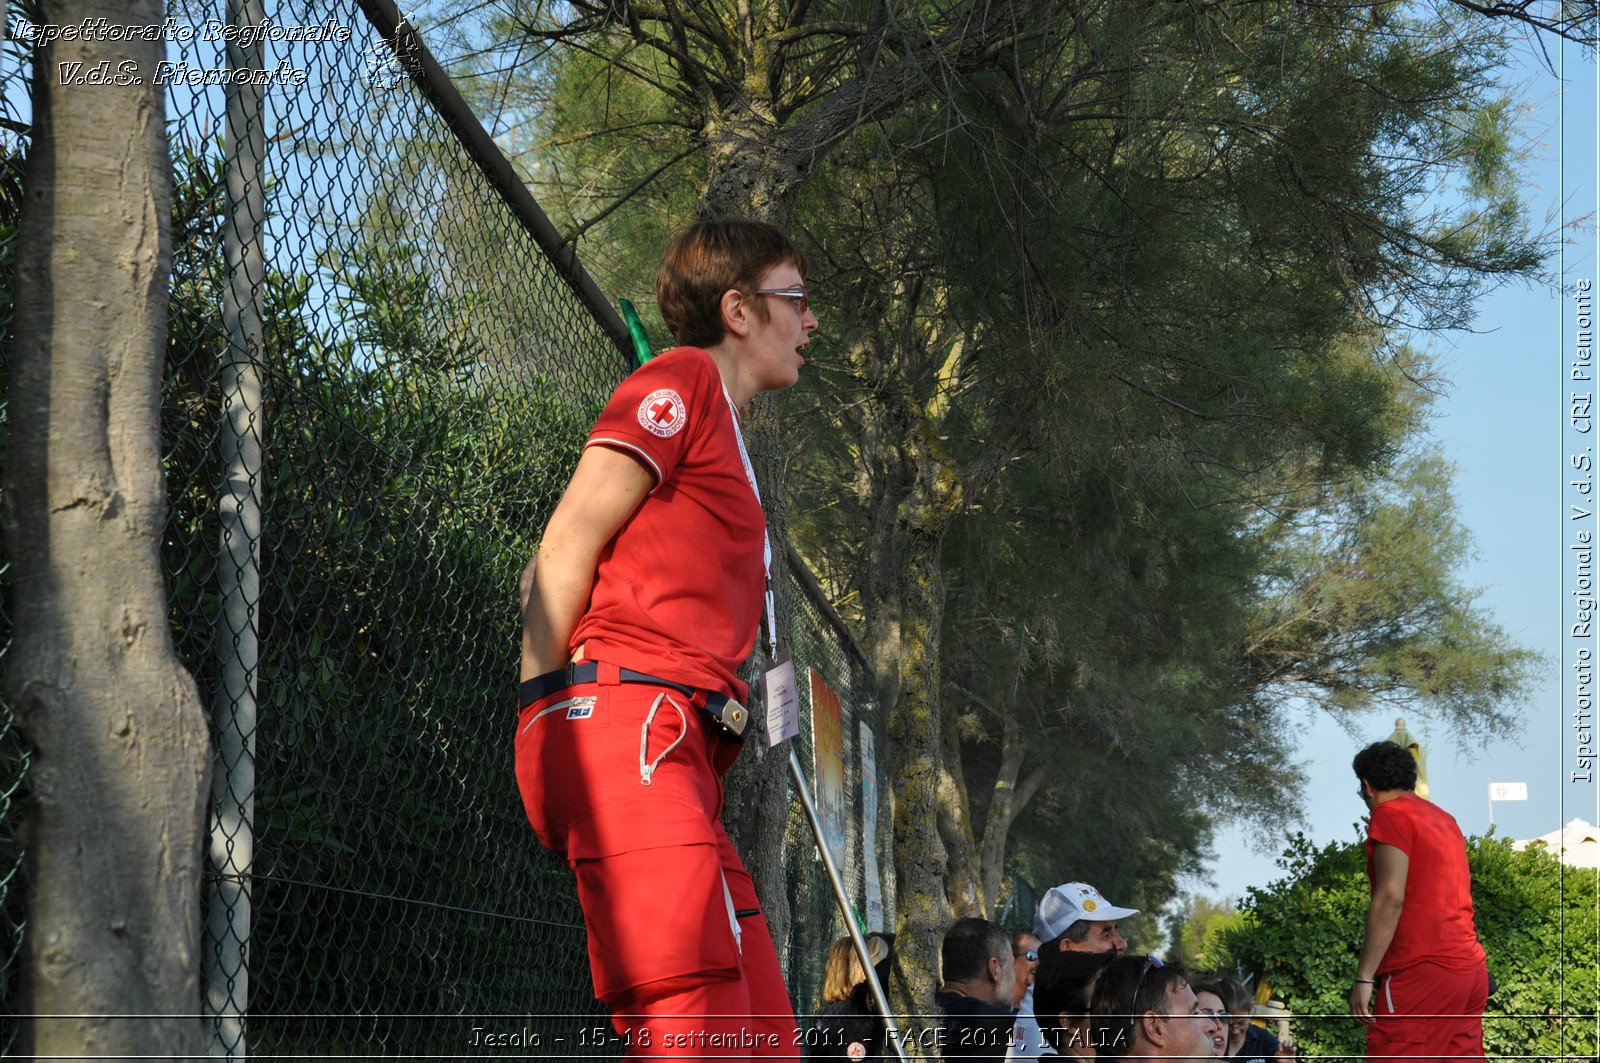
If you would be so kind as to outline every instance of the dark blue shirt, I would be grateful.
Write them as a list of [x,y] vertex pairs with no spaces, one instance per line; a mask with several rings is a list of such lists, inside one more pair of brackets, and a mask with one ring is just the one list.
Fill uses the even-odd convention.
[[1271,1063],[1279,1050],[1279,1041],[1274,1035],[1259,1027],[1252,1025],[1247,1028],[1247,1033],[1239,1051],[1230,1059],[1246,1063]]
[[946,1063],[983,1063],[1003,1060],[1007,1050],[1015,1014],[1014,1010],[960,994],[941,990],[936,994],[935,1001],[944,1015],[941,1033],[942,1054]]

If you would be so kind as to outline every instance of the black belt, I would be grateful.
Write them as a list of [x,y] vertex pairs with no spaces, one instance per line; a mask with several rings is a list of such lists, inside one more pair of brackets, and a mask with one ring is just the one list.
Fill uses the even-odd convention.
[[[741,704],[724,694],[699,690],[683,684],[624,668],[619,668],[619,683],[649,685],[680,692],[707,715],[729,736],[741,741],[746,737],[750,726],[750,714]],[[598,679],[598,662],[571,663],[563,668],[536,676],[519,684],[519,709],[572,686],[597,683]]]

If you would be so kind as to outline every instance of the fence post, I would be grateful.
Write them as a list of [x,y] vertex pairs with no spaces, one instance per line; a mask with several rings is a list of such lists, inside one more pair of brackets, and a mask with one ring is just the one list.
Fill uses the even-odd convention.
[[[231,78],[225,89],[225,181],[227,204],[222,227],[226,275],[222,303],[227,346],[219,369],[221,488],[218,501],[220,528],[217,567],[222,606],[216,629],[220,674],[212,708],[217,747],[211,800],[204,994],[213,1025],[212,1056],[237,1060],[246,1057],[245,1022],[248,1006],[256,730],[259,665],[261,494],[265,429],[262,380],[264,272],[262,243],[265,211],[263,86]],[[227,69],[261,69],[264,48],[259,33],[231,34],[226,44]],[[262,0],[227,0],[228,26],[258,28],[264,20]]]

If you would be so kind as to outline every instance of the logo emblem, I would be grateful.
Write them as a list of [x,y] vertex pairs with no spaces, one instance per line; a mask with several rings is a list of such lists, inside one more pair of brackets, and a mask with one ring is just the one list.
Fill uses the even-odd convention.
[[637,415],[640,426],[658,437],[670,437],[682,430],[687,420],[687,409],[682,397],[673,389],[659,389],[649,394],[640,404]]
[[1098,906],[1096,902],[1093,898],[1085,898],[1082,903],[1082,907],[1084,911],[1092,912],[1096,910]]
[[857,1041],[850,1044],[847,1049],[847,1055],[850,1060],[858,1063],[866,1056],[866,1046],[861,1042]]
[[564,719],[570,720],[585,719],[592,715],[596,701],[595,696],[573,698]]

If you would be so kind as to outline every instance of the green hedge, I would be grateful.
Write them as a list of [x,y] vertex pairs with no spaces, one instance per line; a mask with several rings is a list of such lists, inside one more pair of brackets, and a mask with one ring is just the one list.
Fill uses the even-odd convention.
[[[1541,848],[1523,851],[1492,835],[1467,839],[1477,925],[1498,989],[1491,996],[1484,1023],[1488,1055],[1596,1057],[1597,950],[1596,945],[1597,891],[1594,872],[1565,867]],[[1243,906],[1246,918],[1220,936],[1228,965],[1257,973],[1297,1016],[1293,1029],[1305,1056],[1362,1056],[1365,1036],[1348,1017],[1346,1001],[1362,938],[1369,893],[1361,844],[1341,841],[1318,848],[1302,835],[1296,835],[1279,861],[1289,874],[1265,888],[1252,888]]]

